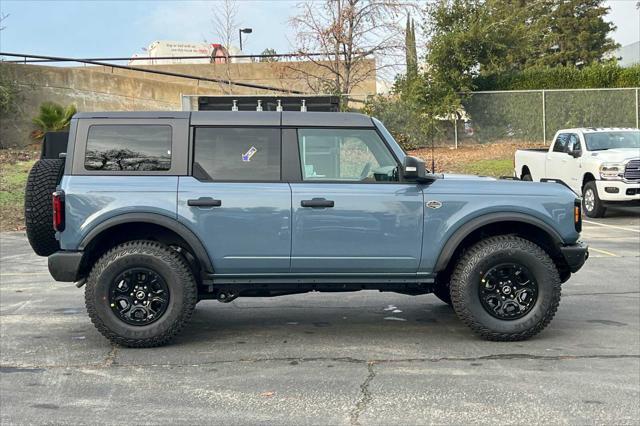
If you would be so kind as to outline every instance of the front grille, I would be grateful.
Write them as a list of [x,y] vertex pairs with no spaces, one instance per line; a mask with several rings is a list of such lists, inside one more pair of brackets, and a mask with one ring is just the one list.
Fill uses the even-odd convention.
[[632,160],[628,162],[625,168],[624,177],[625,179],[630,180],[640,180],[640,159],[636,160]]

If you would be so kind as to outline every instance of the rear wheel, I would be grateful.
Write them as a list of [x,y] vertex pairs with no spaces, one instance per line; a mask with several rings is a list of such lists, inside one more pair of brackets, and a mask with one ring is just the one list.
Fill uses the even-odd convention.
[[594,181],[591,181],[586,183],[583,189],[583,209],[585,213],[588,217],[596,218],[603,217],[606,212],[606,208],[603,203],[600,199],[597,191],[597,187]]
[[197,299],[197,286],[193,275],[183,256],[167,246],[151,241],[132,241],[115,247],[100,258],[91,270],[86,284],[85,301],[90,318],[100,333],[113,342],[127,347],[151,347],[165,344],[179,332],[192,315]]
[[59,250],[60,246],[55,237],[55,231],[53,227],[53,218],[52,195],[60,181],[64,170],[64,161],[60,159],[41,159],[34,164],[28,176],[25,192],[25,220],[26,232],[30,245],[38,256],[48,256]]
[[451,281],[451,297],[453,306],[459,318],[475,332],[488,340],[503,341],[524,340],[538,333],[548,325],[555,314],[560,301],[561,287],[559,275],[555,265],[545,251],[532,242],[516,236],[498,236],[489,238],[478,243],[466,252],[455,268]]
[[527,173],[525,174],[523,174],[521,180],[524,181],[531,181],[533,180],[531,174]]

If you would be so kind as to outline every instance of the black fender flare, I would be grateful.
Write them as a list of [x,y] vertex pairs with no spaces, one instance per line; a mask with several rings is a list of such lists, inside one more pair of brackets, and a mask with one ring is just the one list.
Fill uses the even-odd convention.
[[461,225],[449,238],[443,247],[436,263],[434,271],[439,272],[445,269],[455,251],[463,240],[471,233],[482,227],[493,223],[506,222],[520,222],[540,228],[544,232],[551,237],[552,241],[558,246],[562,245],[563,241],[561,235],[552,227],[545,222],[531,215],[514,212],[500,212],[483,215],[475,218]]
[[103,232],[115,226],[123,224],[137,222],[148,223],[164,227],[174,232],[182,238],[190,246],[203,269],[204,273],[213,273],[214,269],[207,251],[198,237],[189,229],[186,226],[175,219],[158,213],[128,213],[115,216],[102,222],[93,228],[82,240],[79,246],[79,250],[84,250],[91,242],[95,238]]

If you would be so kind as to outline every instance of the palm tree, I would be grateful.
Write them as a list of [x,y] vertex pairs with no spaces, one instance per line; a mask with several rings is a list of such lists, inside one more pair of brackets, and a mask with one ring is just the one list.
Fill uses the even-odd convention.
[[74,104],[64,107],[54,102],[45,102],[40,105],[38,116],[32,119],[32,122],[39,128],[31,133],[32,139],[41,140],[46,132],[57,131],[63,131],[69,128],[71,118],[76,114],[77,110],[76,106]]

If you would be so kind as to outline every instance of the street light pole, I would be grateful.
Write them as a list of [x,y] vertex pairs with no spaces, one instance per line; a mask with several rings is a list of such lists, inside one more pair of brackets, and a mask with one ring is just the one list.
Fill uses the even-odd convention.
[[243,33],[247,34],[251,34],[252,32],[252,28],[240,28],[239,31],[239,37],[240,51],[244,50],[243,49],[242,40],[242,35]]

